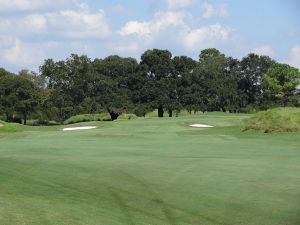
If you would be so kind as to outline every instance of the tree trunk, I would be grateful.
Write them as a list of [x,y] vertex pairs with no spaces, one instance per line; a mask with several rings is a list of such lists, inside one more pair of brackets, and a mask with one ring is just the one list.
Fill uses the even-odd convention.
[[23,121],[24,125],[27,125],[27,114],[25,114],[23,115],[24,123]]
[[286,107],[287,107],[288,103],[288,96],[284,96],[283,99],[283,106]]
[[119,114],[112,111],[108,110],[109,113],[112,121],[116,120],[119,116]]
[[173,112],[170,108],[168,111],[169,117],[172,117],[173,116]]
[[161,117],[159,118],[163,117],[164,112],[163,107],[161,104],[158,108],[158,117]]
[[6,113],[6,121],[8,122],[12,122],[13,118],[14,117],[10,114],[6,112],[5,115]]

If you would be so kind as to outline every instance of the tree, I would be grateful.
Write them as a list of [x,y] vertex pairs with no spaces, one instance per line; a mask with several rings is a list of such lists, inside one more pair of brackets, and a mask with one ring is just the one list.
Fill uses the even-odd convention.
[[111,118],[112,121],[117,119],[123,112],[128,110],[128,108],[131,108],[129,96],[128,91],[129,90],[125,88],[120,86],[112,79],[108,77],[99,74],[94,82],[94,88],[93,92],[97,103],[110,114]]
[[14,74],[7,71],[3,68],[0,68],[0,77],[1,77],[9,75],[13,75]]
[[89,97],[90,93],[89,93],[92,76],[92,67],[90,59],[86,56],[80,56],[73,54],[65,61],[61,61],[55,62],[51,59],[45,60],[44,64],[40,67],[40,71],[41,75],[45,77],[48,82],[49,95],[49,99],[52,105],[52,108],[61,123],[66,119],[72,115],[85,112],[81,104],[84,102],[85,98]]
[[197,75],[200,75],[193,71],[192,73],[185,73],[179,80],[178,91],[179,93],[180,103],[184,109],[186,109],[190,114],[193,110],[195,112],[199,111],[203,111],[203,112],[207,110],[206,106],[207,104],[207,100],[206,96],[204,92],[204,88],[202,84],[202,80],[200,76]]
[[198,80],[197,83],[201,86],[201,90],[204,94],[202,102],[205,104],[205,109],[202,110],[212,111],[216,110],[217,111],[221,110],[224,111],[234,111],[233,105],[235,104],[237,96],[237,83],[235,77],[231,72],[232,70],[231,60],[227,59],[224,54],[220,53],[219,50],[213,48],[202,50],[199,56],[199,64],[192,73],[194,77]]
[[104,75],[113,79],[118,79],[127,77],[132,74],[136,73],[139,69],[139,66],[136,60],[132,58],[124,58],[117,55],[113,55],[107,57],[103,59],[95,59],[93,63],[93,68],[96,74],[100,74]]
[[39,102],[39,91],[34,85],[31,81],[22,77],[14,75],[8,75],[10,76],[5,76],[0,79],[0,105],[2,106],[2,110],[5,114],[8,121],[13,121],[16,113],[23,117],[24,125],[26,125],[27,121],[28,115],[36,110]]
[[20,71],[18,75],[23,78],[28,80],[32,82],[36,88],[38,88],[42,89],[46,88],[47,82],[46,83],[46,78],[42,75],[37,74],[36,72],[27,70],[28,69],[24,69]]
[[33,82],[30,81],[26,79],[19,77],[17,80],[16,94],[18,101],[17,100],[16,111],[19,113],[23,116],[24,125],[28,124],[27,123],[27,119],[29,114],[34,112],[36,109],[38,105],[39,101],[39,90],[34,86]]
[[[252,53],[243,58],[240,63],[238,72],[238,89],[243,102],[241,107],[247,107],[251,106],[255,108],[260,108],[260,102],[263,101],[264,96],[263,95],[263,76],[275,62],[275,61],[267,56],[260,56]],[[266,103],[262,104],[263,105]]]
[[283,106],[286,107],[293,97],[296,95],[297,91],[297,86],[300,85],[300,74],[299,70],[290,66],[286,64],[274,64],[270,69],[265,75],[264,78],[265,91],[267,92],[281,101]]
[[109,56],[104,59],[95,59],[92,64],[93,64],[94,77],[93,78],[93,96],[96,96],[96,102],[104,109],[110,114],[112,120],[117,119],[119,115],[123,112],[133,108],[132,103],[133,91],[135,87],[133,82],[134,75],[138,73],[139,66],[136,60],[132,58],[125,58],[115,55]]
[[0,77],[0,109],[1,113],[5,114],[6,120],[9,122],[13,121],[15,112],[15,104],[16,106],[18,100],[16,94],[15,95],[15,90],[16,76],[14,75],[10,75],[8,76],[4,76]]
[[191,58],[186,56],[175,56],[173,59],[174,69],[175,67],[175,73],[177,77],[181,77],[183,74],[187,73],[191,73],[196,66],[197,66],[197,62]]
[[72,101],[72,97],[70,91],[72,87],[72,83],[68,74],[67,64],[63,61],[54,62],[52,59],[47,59],[44,63],[40,68],[40,73],[45,76],[48,81],[48,88],[47,86],[48,92],[48,108],[51,109],[53,115],[56,120],[62,123],[74,113],[74,105]]
[[153,87],[156,94],[155,97],[151,103],[147,103],[150,104],[155,105],[158,110],[158,117],[163,117],[164,113],[164,108],[167,107],[170,117],[172,115],[172,111],[176,103],[177,99],[175,87],[176,78],[174,65],[172,59],[172,54],[167,50],[152,49],[154,50],[148,50],[142,54],[141,59],[141,66],[145,66],[145,73],[156,83]]

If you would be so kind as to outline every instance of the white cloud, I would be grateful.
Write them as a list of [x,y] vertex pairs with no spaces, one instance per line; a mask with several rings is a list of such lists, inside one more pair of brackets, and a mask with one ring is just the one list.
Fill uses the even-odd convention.
[[[0,0],[1,7],[0,11],[11,10],[24,10],[21,12],[13,12],[18,16],[4,16],[11,14],[5,13],[0,18],[0,62],[9,65],[15,65],[14,68],[37,68],[45,58],[51,57],[55,59],[67,57],[72,53],[83,54],[100,57],[99,54],[118,54],[139,57],[142,52],[150,48],[162,48],[177,52],[186,53],[186,54],[198,52],[205,47],[216,47],[222,43],[230,41],[232,30],[219,24],[215,24],[205,25],[196,23],[197,19],[188,12],[187,8],[197,4],[197,0],[155,0],[160,2],[164,1],[167,5],[166,11],[157,11],[151,19],[138,21],[134,20],[125,22],[124,26],[117,30],[111,30],[108,19],[104,11],[91,9],[88,4],[81,0]],[[213,14],[210,10],[206,17],[215,16],[223,16],[227,13],[218,6],[213,8]],[[112,10],[117,13],[122,13],[125,9],[123,5],[117,3]]]
[[110,34],[110,30],[107,19],[103,10],[99,10],[98,12],[92,13],[88,10],[67,10],[61,11],[57,13],[48,14],[46,17],[50,24],[52,30],[56,30],[55,29],[59,28],[64,35],[71,38],[101,38],[106,37]]
[[273,57],[274,55],[274,51],[272,47],[270,46],[265,45],[265,46],[258,47],[253,49],[251,52],[256,54],[259,55],[263,55]]
[[75,2],[75,0],[0,0],[0,11],[19,11],[34,10],[44,8],[53,7],[53,6],[57,7]]
[[136,50],[137,42],[141,48],[148,48],[161,46],[165,48],[172,47],[180,48],[186,51],[193,52],[197,52],[201,49],[207,47],[215,46],[221,43],[229,41],[229,38],[233,30],[229,28],[224,27],[217,23],[212,25],[193,27],[189,20],[191,16],[184,11],[180,10],[181,11],[171,11],[157,12],[153,20],[145,21],[129,21],[119,32],[122,37],[128,38],[127,42],[122,49],[128,50],[129,53],[131,49],[126,47],[132,46],[134,42],[134,49]]
[[41,48],[32,48],[32,46],[30,46],[21,41],[20,39],[16,38],[9,38],[9,43],[7,43],[5,47],[0,50],[2,60],[6,62],[11,65],[27,67],[25,66],[31,66],[39,61],[40,57],[42,57],[42,52]]
[[14,18],[10,18],[10,20],[0,20],[0,32],[7,33],[20,37],[33,37],[44,35],[46,39],[51,38],[51,34],[58,38],[83,38],[87,39],[92,38],[105,38],[111,33],[107,17],[102,9],[92,13],[87,4],[83,3],[84,4],[76,4],[74,9],[64,9],[56,11],[41,13],[36,13],[28,14],[22,17]]
[[135,21],[130,21],[125,24],[125,25],[119,32],[122,36],[126,36],[134,34],[135,35],[146,38],[147,37],[151,37],[151,35],[155,35],[168,27],[173,26],[184,26],[185,24],[183,20],[186,15],[185,12],[179,11],[175,12],[169,11],[165,12],[156,12],[154,20],[150,21],[145,21],[141,22]]
[[6,35],[0,35],[0,51],[10,47],[15,43],[15,40],[16,38],[12,36]]
[[113,6],[113,9],[112,7],[113,12],[120,14],[124,13],[125,11],[126,13],[126,9],[125,6],[124,6],[121,4],[117,4]]
[[0,31],[9,29],[11,25],[11,22],[7,19],[0,19]]
[[[18,69],[25,68],[37,68],[45,58],[51,57],[56,58],[62,55],[68,55],[72,53],[85,53],[93,51],[96,48],[91,44],[87,44],[91,39],[98,40],[107,38],[111,33],[108,19],[103,10],[92,11],[87,3],[82,3],[78,0],[47,0],[43,1],[29,0],[9,0],[11,1],[0,0],[1,11],[8,10],[28,10],[18,14],[16,13],[17,16],[10,16],[6,14],[0,16],[0,61],[2,66],[8,65],[9,67]],[[47,6],[51,7],[46,9],[34,11],[34,9],[40,9]],[[59,4],[65,7],[57,7],[56,3]]]
[[298,45],[294,46],[291,50],[290,55],[287,61],[288,64],[297,68],[300,69],[300,45]]
[[157,47],[163,44],[165,44],[164,48],[167,48],[175,39],[176,44],[180,44],[178,40],[183,32],[184,34],[188,28],[184,18],[188,17],[187,13],[183,11],[161,11],[156,13],[155,14],[153,20],[145,21],[130,21],[125,24],[118,32],[120,35],[121,43],[117,48],[122,52],[135,53],[139,51],[145,50],[145,48]]
[[142,47],[138,44],[140,43],[134,42],[130,43],[122,44],[113,45],[111,48],[113,49],[113,51],[132,54],[137,55],[140,50],[141,50],[140,47]]
[[47,23],[47,19],[44,15],[38,14],[33,14],[25,17],[23,21],[20,22],[21,26],[24,26],[30,28],[34,30],[40,30],[44,28],[46,28]]
[[207,19],[213,18],[216,17],[224,17],[228,16],[228,13],[227,6],[224,4],[217,5],[215,6],[206,2],[202,4],[203,13],[202,18]]
[[231,34],[232,30],[229,28],[223,27],[219,24],[215,24],[213,25],[205,26],[197,29],[191,30],[188,32],[184,39],[184,43],[187,49],[191,51],[199,51],[199,49],[209,47],[214,45],[219,42],[229,41],[229,35]]
[[139,36],[139,37],[143,37],[144,36],[149,35],[152,33],[151,26],[152,26],[151,22],[144,22],[132,21],[128,21],[125,26],[121,29],[119,33],[123,36],[125,36],[135,34]]
[[195,0],[164,0],[167,5],[169,9],[175,9],[186,8],[192,6],[195,2]]

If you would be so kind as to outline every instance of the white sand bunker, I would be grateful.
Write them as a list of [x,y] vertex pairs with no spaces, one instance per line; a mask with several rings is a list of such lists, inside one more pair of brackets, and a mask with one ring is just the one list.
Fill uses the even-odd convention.
[[201,128],[211,128],[214,126],[203,124],[193,124],[191,125],[190,126],[190,127]]
[[63,131],[71,131],[82,130],[86,130],[98,128],[95,126],[86,126],[84,127],[76,127],[68,128],[64,128]]

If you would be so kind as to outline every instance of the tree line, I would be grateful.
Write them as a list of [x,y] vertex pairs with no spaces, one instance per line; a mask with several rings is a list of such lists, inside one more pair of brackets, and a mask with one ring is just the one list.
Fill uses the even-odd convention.
[[300,106],[300,93],[298,88],[300,77],[299,70],[288,65],[279,63],[267,56],[261,56],[251,53],[240,60],[228,57],[215,48],[209,48],[200,52],[198,61],[186,56],[177,56],[173,57],[171,52],[167,50],[153,49],[145,51],[141,56],[140,62],[133,58],[122,57],[114,55],[101,59],[92,60],[86,56],[73,54],[65,60],[57,61],[46,59],[39,69],[39,73],[23,70],[16,75],[0,68],[0,118],[7,121],[23,122],[25,125],[28,118],[38,120],[42,123],[52,120],[62,123],[71,116],[79,114],[91,114],[105,112],[109,113],[111,120],[115,120],[123,113],[134,113],[138,116],[144,116],[149,112],[157,109],[158,117],[162,117],[167,114],[170,118],[181,110],[192,112],[203,111],[248,112],[266,109],[277,106]]

